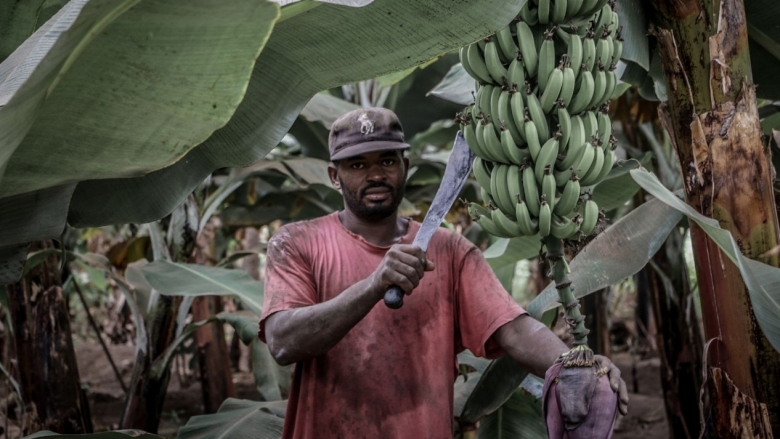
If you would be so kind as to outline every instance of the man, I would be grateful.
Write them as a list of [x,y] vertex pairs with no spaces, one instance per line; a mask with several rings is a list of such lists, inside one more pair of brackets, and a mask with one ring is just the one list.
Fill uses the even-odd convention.
[[[398,216],[397,209],[403,197],[409,162],[402,152],[407,149],[401,125],[394,112],[380,108],[354,110],[334,122],[328,139],[332,163],[328,170],[333,186],[342,191],[345,210],[315,220],[289,224],[279,229],[269,241],[264,305],[259,334],[279,364],[296,364],[284,426],[283,438],[452,438],[453,386],[457,373],[456,354],[465,349],[491,359],[506,353],[526,369],[540,377],[567,348],[547,327],[527,315],[503,289],[477,247],[459,235],[442,228],[436,232],[426,253],[411,245],[420,224]],[[406,295],[403,307],[395,311],[383,305],[384,292],[392,285],[398,285]],[[613,388],[625,395],[625,387],[615,367],[602,356],[603,366],[609,368]],[[620,409],[625,413],[625,397]]]

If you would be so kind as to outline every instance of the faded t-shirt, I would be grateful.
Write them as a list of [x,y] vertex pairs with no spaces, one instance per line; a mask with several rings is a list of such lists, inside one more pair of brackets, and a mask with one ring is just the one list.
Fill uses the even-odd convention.
[[[459,235],[440,227],[429,245],[427,257],[437,265],[434,271],[427,272],[411,296],[405,296],[403,308],[391,310],[381,301],[327,353],[296,364],[285,421],[283,438],[452,438],[453,386],[457,373],[457,353],[469,348],[475,355],[495,358],[503,352],[490,337],[496,329],[525,312],[504,290],[478,248]],[[315,220],[286,225],[275,233],[268,246],[264,304],[259,336],[265,342],[264,324],[267,317],[278,311],[317,304],[333,298],[354,284],[370,276],[380,263],[387,250],[369,243],[346,229],[335,213]],[[420,223],[410,221],[407,232],[399,243],[410,244],[419,229]]]

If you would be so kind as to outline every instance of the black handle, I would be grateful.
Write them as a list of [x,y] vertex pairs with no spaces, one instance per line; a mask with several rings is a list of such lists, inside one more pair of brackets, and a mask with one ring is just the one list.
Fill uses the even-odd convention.
[[384,297],[384,301],[387,307],[393,309],[400,309],[403,305],[403,298],[404,294],[402,289],[396,285],[392,285],[386,292]]

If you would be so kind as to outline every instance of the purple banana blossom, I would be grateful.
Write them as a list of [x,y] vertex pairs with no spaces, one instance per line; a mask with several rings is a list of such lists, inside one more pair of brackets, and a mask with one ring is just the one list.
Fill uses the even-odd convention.
[[598,364],[588,367],[563,367],[562,362],[557,362],[546,371],[543,395],[543,412],[550,439],[611,439],[616,418],[618,403],[618,394],[612,390],[607,374],[598,374]]

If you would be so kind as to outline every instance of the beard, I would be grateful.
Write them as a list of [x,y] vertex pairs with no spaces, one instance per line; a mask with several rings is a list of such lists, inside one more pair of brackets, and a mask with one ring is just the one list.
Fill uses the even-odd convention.
[[[382,183],[372,183],[353,192],[340,178],[342,192],[345,204],[351,212],[361,219],[370,222],[375,222],[387,218],[396,212],[405,194],[405,185],[400,185],[396,188],[390,185]],[[381,202],[376,202],[364,201],[364,198],[366,190],[379,187],[388,189],[390,194],[389,200]]]

